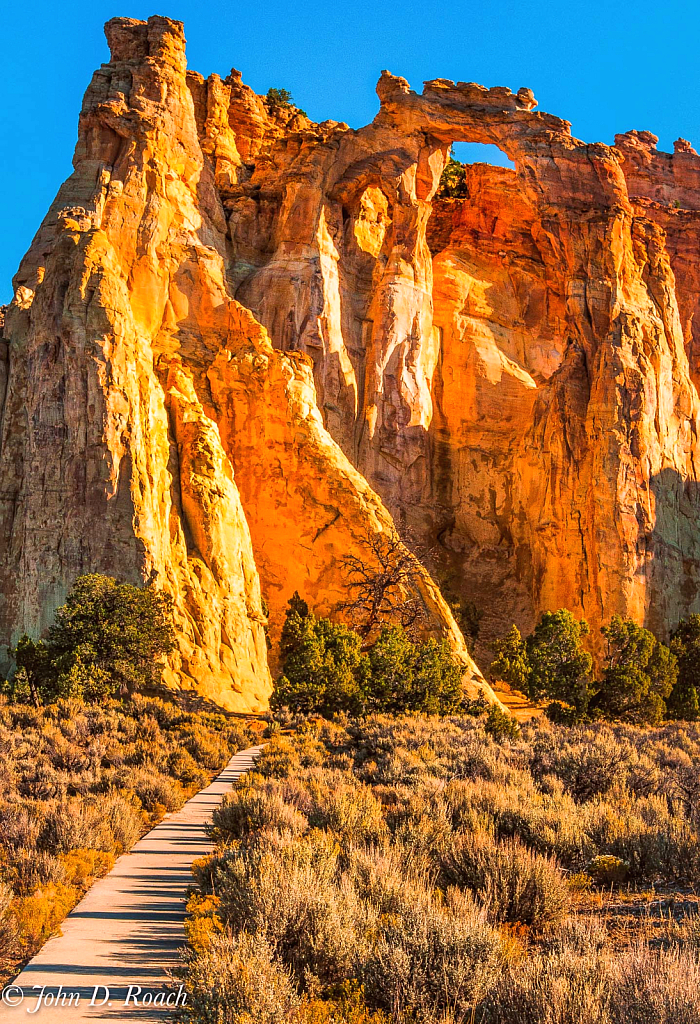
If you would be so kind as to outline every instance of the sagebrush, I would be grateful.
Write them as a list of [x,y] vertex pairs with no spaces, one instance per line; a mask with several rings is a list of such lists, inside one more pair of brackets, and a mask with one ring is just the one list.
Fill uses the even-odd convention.
[[600,916],[603,901],[618,914],[646,899],[643,890],[692,890],[700,881],[700,820],[695,799],[700,726],[675,723],[644,730],[627,724],[564,728],[542,720],[509,734],[487,729],[485,719],[375,716],[358,721],[298,721],[296,735],[274,735],[251,775],[241,781],[214,816],[215,855],[197,863],[199,894],[191,900],[185,973],[192,1022],[292,1021],[506,1024],[673,1024],[700,1020],[698,915],[690,903],[680,916],[662,910],[652,929],[648,918]]

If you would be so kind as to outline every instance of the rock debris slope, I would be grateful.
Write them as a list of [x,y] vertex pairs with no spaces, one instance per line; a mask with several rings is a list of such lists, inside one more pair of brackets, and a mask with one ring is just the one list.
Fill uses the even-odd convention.
[[[84,99],[74,164],[15,279],[0,355],[0,387],[5,391],[0,457],[0,642],[43,629],[77,573],[96,569],[139,580],[153,574],[174,596],[181,640],[168,677],[236,709],[263,707],[269,691],[263,592],[274,640],[294,588],[322,613],[336,612],[344,597],[339,566],[346,553],[368,552],[367,536],[396,527],[452,592],[483,607],[485,640],[514,621],[528,629],[542,609],[567,606],[597,627],[614,612],[633,616],[664,635],[683,613],[699,610],[698,390],[700,374],[700,157],[681,139],[673,155],[659,153],[650,132],[627,132],[612,147],[576,141],[567,122],[537,111],[532,92],[432,80],[418,96],[404,80],[383,71],[377,89],[381,107],[372,124],[355,131],[333,120],[316,125],[294,107],[272,104],[244,85],[235,69],[226,79],[187,72],[182,25],[156,16],[145,22],[114,18],[106,27],[112,60],[97,71]],[[459,141],[497,144],[515,167],[468,166],[462,199],[435,198],[451,143]],[[474,681],[480,681],[445,602],[427,572],[416,585],[430,632],[448,635]]]

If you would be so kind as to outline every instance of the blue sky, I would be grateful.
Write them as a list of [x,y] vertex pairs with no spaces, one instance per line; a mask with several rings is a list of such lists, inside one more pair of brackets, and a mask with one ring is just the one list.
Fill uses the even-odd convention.
[[635,128],[651,130],[660,137],[660,147],[669,151],[678,136],[689,138],[700,152],[700,65],[697,54],[700,25],[700,6],[688,0],[625,0],[571,0],[561,3],[532,0],[422,2],[379,0],[308,0],[299,6],[276,0],[259,2],[171,0],[156,5],[128,0],[35,0],[31,7],[6,3],[3,18],[3,73],[0,88],[0,207],[3,238],[0,248],[0,302],[10,299],[12,277],[61,181],[70,173],[80,101],[94,69],[109,58],[102,23],[114,15],[144,18],[155,12],[185,21],[189,66],[203,73],[227,74],[233,65],[241,70],[245,81],[260,93],[272,86],[287,88],[314,121],[334,118],[358,127],[372,119],[377,109],[375,84],[383,67],[404,77],[419,91],[424,80],[437,77],[533,89],[542,109],[568,119],[579,139],[612,143],[615,133]]

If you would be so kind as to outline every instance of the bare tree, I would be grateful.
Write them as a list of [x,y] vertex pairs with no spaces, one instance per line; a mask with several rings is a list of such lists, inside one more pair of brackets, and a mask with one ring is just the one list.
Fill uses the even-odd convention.
[[363,552],[361,556],[347,555],[340,562],[345,584],[353,597],[341,607],[349,612],[360,635],[366,638],[385,620],[397,621],[406,628],[413,626],[423,615],[423,604],[416,594],[423,572],[421,564],[417,557],[406,548],[396,531],[388,533],[368,533],[362,541]]

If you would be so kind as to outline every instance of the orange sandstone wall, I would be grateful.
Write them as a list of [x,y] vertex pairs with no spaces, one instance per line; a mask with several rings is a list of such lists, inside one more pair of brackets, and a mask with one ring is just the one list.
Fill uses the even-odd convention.
[[[357,130],[332,120],[316,125],[293,107],[273,107],[243,84],[235,69],[224,79],[187,72],[182,25],[156,16],[145,22],[114,18],[106,27],[112,58],[95,73],[81,112],[73,174],[61,189],[18,272],[0,346],[0,641],[7,647],[22,631],[41,632],[77,574],[95,569],[138,581],[153,573],[175,599],[180,641],[167,678],[238,710],[264,708],[270,689],[263,593],[273,640],[295,588],[321,613],[337,614],[345,598],[339,565],[371,533],[395,529],[424,551],[432,574],[484,610],[483,644],[514,621],[527,630],[542,610],[566,605],[596,628],[617,611],[666,634],[682,614],[700,610],[700,518],[697,384],[700,376],[700,157],[681,139],[673,155],[659,153],[649,132],[627,132],[611,147],[573,139],[567,122],[537,111],[533,93],[435,79],[419,93],[386,71],[377,85],[380,109],[372,124]],[[461,200],[434,198],[450,145],[456,141],[495,143],[512,159],[515,170],[472,164]],[[433,579],[426,571],[416,587],[430,633],[449,636],[473,693],[482,680]]]
[[[7,312],[0,355],[0,642],[5,652],[23,631],[40,634],[79,573],[100,570],[136,582],[153,576],[174,598],[180,646],[165,672],[169,684],[192,689],[234,710],[262,710],[271,690],[262,591],[269,607],[271,636],[277,638],[287,601],[296,588],[319,610],[333,615],[344,598],[339,578],[339,562],[371,533],[395,529],[385,505],[329,433],[319,408],[309,359],[278,352],[263,327],[234,297],[265,258],[282,223],[279,206],[292,210],[296,198],[275,182],[268,193],[251,185],[253,169],[268,162],[270,146],[323,131],[292,111],[272,111],[233,74],[226,82],[186,72],[183,28],[178,22],[154,16],[145,22],[116,18],[105,26],[112,59],[95,73],[82,105],[73,174],[61,188],[15,278],[15,297]],[[442,596],[426,571],[417,585],[429,632],[448,637],[465,667],[465,684],[474,694],[481,679]],[[289,263],[279,270],[280,303],[290,280],[297,286]],[[303,211],[298,208],[287,231],[307,229]],[[338,269],[324,241],[328,280]],[[252,220],[257,225],[253,242],[244,243]],[[243,197],[233,216],[230,198]],[[327,239],[319,225],[313,238]]]

